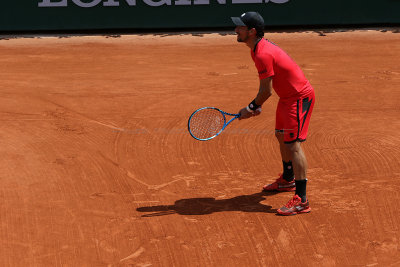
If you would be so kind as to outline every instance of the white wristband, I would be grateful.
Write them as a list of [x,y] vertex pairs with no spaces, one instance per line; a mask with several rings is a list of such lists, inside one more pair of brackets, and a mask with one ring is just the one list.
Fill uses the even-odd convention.
[[250,106],[246,106],[246,110],[251,113],[253,113],[255,112],[248,107]]

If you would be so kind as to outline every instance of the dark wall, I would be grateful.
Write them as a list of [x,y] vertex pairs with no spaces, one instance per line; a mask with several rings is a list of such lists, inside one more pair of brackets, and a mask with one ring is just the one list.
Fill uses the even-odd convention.
[[279,26],[312,25],[377,24],[400,24],[400,0],[7,0],[0,3],[0,31],[60,30],[128,29],[151,29],[224,27],[233,26],[230,16],[239,16],[246,11],[257,11],[262,14],[267,25]]

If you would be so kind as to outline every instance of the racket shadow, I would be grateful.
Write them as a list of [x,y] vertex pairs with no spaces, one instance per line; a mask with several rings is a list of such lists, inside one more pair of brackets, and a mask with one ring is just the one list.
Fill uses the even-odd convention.
[[264,197],[273,195],[279,192],[261,192],[249,195],[243,195],[227,199],[203,198],[198,198],[182,199],[175,201],[174,205],[164,205],[141,207],[135,209],[140,212],[152,212],[141,216],[142,217],[148,217],[161,216],[173,214],[188,215],[205,215],[217,212],[235,211],[250,212],[272,213],[276,213],[277,209],[272,209],[272,206],[259,203],[267,198]]

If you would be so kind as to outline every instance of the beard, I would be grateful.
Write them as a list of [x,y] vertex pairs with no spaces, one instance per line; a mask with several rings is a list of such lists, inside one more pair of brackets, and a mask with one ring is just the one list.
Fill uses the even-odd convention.
[[248,38],[248,36],[240,37],[238,34],[237,37],[237,42],[246,42]]

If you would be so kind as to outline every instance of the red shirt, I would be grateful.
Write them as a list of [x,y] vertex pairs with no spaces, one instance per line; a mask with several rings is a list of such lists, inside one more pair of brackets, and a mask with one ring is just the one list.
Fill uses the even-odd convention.
[[251,55],[258,71],[260,80],[265,78],[272,77],[272,84],[275,91],[280,98],[300,97],[308,94],[313,90],[309,82],[298,65],[280,48],[276,45],[265,39],[261,39],[258,43],[253,51],[251,51]]

